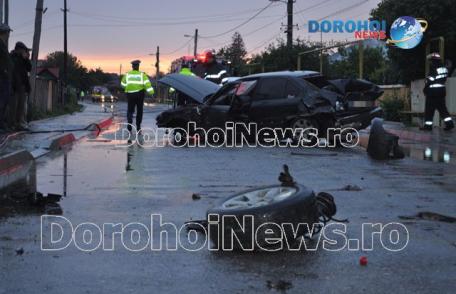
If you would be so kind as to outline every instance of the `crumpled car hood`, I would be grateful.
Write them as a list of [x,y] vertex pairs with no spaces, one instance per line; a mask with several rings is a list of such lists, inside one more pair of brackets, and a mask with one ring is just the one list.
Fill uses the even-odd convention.
[[220,86],[212,82],[193,76],[189,76],[178,74],[169,74],[158,81],[158,82],[173,88],[178,91],[188,96],[197,102],[202,104],[207,97],[213,94],[219,90]]
[[381,88],[375,84],[365,80],[359,79],[336,79],[327,81],[336,88],[339,93],[345,95],[347,101],[373,101],[380,97],[383,93],[383,90],[379,89]]

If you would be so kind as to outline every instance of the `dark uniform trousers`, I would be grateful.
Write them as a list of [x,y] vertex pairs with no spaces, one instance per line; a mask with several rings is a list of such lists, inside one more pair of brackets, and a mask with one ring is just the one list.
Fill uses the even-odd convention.
[[137,112],[136,117],[136,125],[137,131],[141,131],[141,126],[143,114],[143,109],[145,94],[144,90],[134,93],[127,93],[128,108],[127,113],[128,130],[131,131],[132,129],[131,124],[132,126],[133,120],[133,115],[135,112],[135,107]]
[[446,96],[446,91],[445,87],[441,87],[437,88],[429,88],[426,90],[425,113],[425,122],[432,122],[435,110],[439,110],[440,118],[444,119],[451,116],[450,115],[446,106],[445,98]]

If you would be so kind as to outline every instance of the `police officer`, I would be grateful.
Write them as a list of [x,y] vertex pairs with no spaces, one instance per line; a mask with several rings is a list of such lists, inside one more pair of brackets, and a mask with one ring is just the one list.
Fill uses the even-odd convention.
[[6,45],[9,36],[10,28],[4,24],[0,24],[0,133],[8,131],[9,129],[6,124],[6,110],[10,98],[11,90],[11,82],[13,65],[9,55],[7,46]]
[[179,73],[179,74],[189,76],[195,76],[195,75],[190,69],[188,63],[183,63],[181,67],[181,69]]
[[213,82],[217,84],[221,84],[223,79],[228,76],[228,72],[224,66],[216,61],[215,57],[212,51],[206,51],[203,60],[197,64],[193,72],[198,76],[205,79]]
[[127,129],[131,132],[132,128],[131,126],[133,122],[133,115],[135,111],[135,107],[137,109],[136,122],[136,131],[140,133],[142,120],[144,100],[146,91],[150,95],[154,94],[154,90],[148,77],[144,72],[139,71],[140,60],[135,60],[131,62],[132,66],[132,70],[125,74],[122,79],[121,85],[124,89],[127,96],[128,104],[127,117],[128,125]]
[[433,118],[435,110],[438,110],[440,115],[443,119],[445,124],[444,130],[448,131],[454,128],[454,123],[448,111],[445,103],[446,91],[445,85],[448,75],[448,69],[443,64],[440,55],[436,53],[432,53],[427,56],[431,63],[429,76],[426,79],[426,83],[423,91],[426,97],[425,108],[425,125],[421,128],[422,130],[431,131],[433,126]]

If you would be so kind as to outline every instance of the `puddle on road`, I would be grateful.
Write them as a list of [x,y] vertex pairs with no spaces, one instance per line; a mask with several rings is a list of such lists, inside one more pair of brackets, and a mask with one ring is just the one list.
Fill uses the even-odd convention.
[[0,184],[0,218],[23,214],[35,214],[39,215],[43,214],[61,214],[62,210],[59,204],[57,203],[61,196],[57,194],[44,195],[37,190],[37,165],[32,161],[31,163],[20,167],[18,171],[10,175],[4,175],[4,177],[11,177],[11,182],[3,181],[1,186]]
[[405,151],[407,156],[414,159],[429,161],[438,163],[442,163],[456,165],[456,154],[448,149],[443,148],[438,146],[430,146],[410,144],[403,144]]

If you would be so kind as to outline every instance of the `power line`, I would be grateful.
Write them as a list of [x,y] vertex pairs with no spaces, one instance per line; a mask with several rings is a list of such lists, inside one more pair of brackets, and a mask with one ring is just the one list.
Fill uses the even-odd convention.
[[[123,26],[173,26],[190,24],[213,23],[236,22],[234,21],[244,20],[244,18],[236,17],[237,18],[219,19],[192,20],[183,21],[167,22],[160,21],[162,22],[149,22],[128,20],[124,20],[106,19],[78,13],[73,12],[73,15],[93,20],[97,20],[109,23],[104,25],[109,26],[119,26],[120,23]],[[264,16],[259,18],[269,18],[277,15],[270,15],[268,16]],[[113,23],[115,24],[110,24]]]
[[252,16],[240,24],[226,31],[215,35],[207,36],[205,37],[210,38],[216,38],[226,34],[234,31],[248,23],[254,19],[260,14],[267,9],[274,3],[272,2],[271,1],[268,5],[261,9],[256,13]]
[[[336,11],[332,13],[318,19],[318,21],[322,20],[341,13],[348,11],[354,8],[359,6],[361,4],[370,1],[368,0],[362,0],[344,8]],[[265,44],[278,36],[280,34],[276,34],[271,38],[248,52],[249,55],[250,53],[254,51],[265,45]],[[305,9],[311,9],[309,8],[311,7],[307,8]],[[320,4],[323,3],[322,1]],[[306,25],[307,24],[303,25],[306,26]],[[326,0],[329,1],[331,0]],[[316,6],[318,5],[313,5]]]
[[[245,10],[236,12],[229,12],[221,14],[202,15],[196,16],[181,17],[177,17],[171,18],[173,17],[160,18],[154,17],[155,20],[161,20],[159,21],[168,20],[193,20],[200,19],[205,20],[208,18],[217,18],[229,16],[236,16],[248,14],[253,11],[257,11],[257,9],[249,9]],[[110,19],[126,20],[139,21],[143,20],[147,21],[150,20],[150,17],[147,18],[133,17],[117,16],[111,15],[95,14],[74,10],[71,12],[83,15],[100,17]]]
[[278,32],[278,33],[274,35],[270,38],[269,38],[265,41],[261,42],[260,45],[259,45],[252,49],[247,52],[248,55],[260,48],[264,46],[267,43],[271,41],[277,37],[283,32],[281,31]]
[[[287,15],[284,15],[279,18],[260,27],[256,29],[245,34],[242,34],[243,38],[249,36],[270,26],[287,17]],[[325,0],[321,2],[310,6],[300,10],[294,13],[294,15],[300,14],[305,11],[311,10],[328,2],[333,1],[331,0]],[[230,40],[222,42],[218,42],[218,43],[213,40],[212,40],[214,45],[215,44],[218,46],[222,46],[222,47],[227,45],[232,41]],[[207,39],[211,40],[212,38],[202,36],[201,38],[203,39]]]
[[172,51],[167,53],[159,53],[162,55],[171,55],[183,49],[194,40],[192,39],[194,38],[190,38],[190,39],[186,41],[183,45]]

